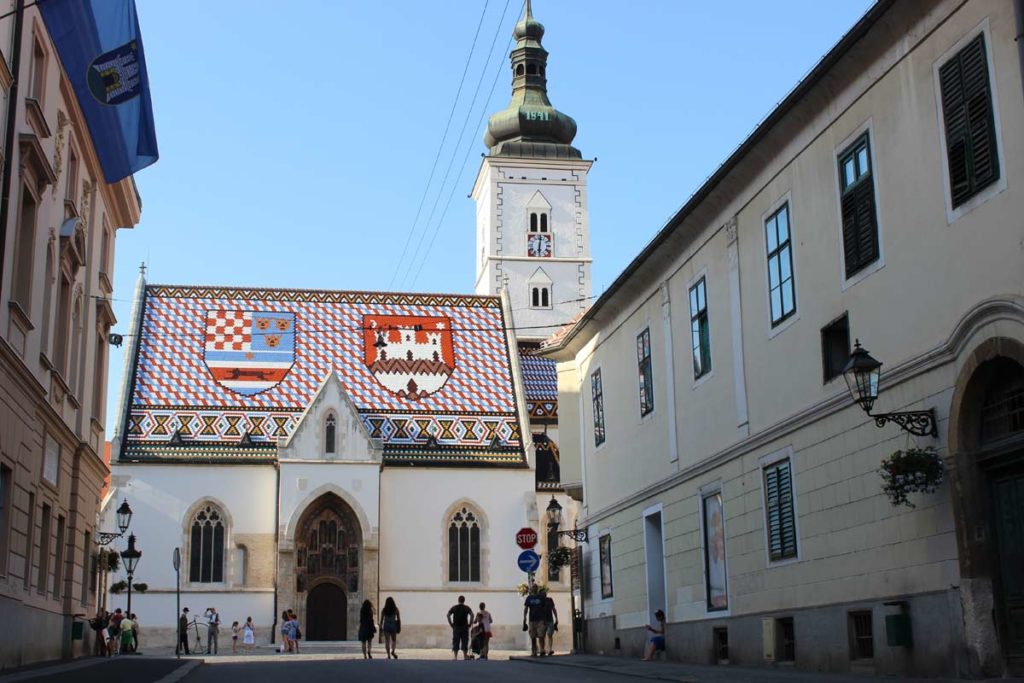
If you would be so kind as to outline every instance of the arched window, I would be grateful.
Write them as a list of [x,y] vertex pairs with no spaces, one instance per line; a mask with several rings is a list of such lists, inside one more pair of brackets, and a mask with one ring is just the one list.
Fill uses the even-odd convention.
[[325,423],[325,452],[332,454],[336,452],[336,420],[334,415],[331,414],[327,416]]
[[537,213],[531,212],[530,215],[530,232],[538,232],[538,217]]
[[224,582],[225,534],[224,514],[214,505],[206,504],[198,510],[192,520],[190,538],[190,569],[189,578],[190,582],[209,583]]
[[992,379],[985,393],[980,422],[980,442],[985,445],[1017,435],[1024,431],[1024,368],[1009,359],[1000,359],[993,362],[1000,364],[992,372]]
[[449,581],[456,582],[480,582],[481,529],[478,519],[475,513],[467,507],[461,507],[454,513],[449,524],[448,535],[449,555],[448,559],[449,571]]
[[532,307],[540,307],[540,287],[532,287],[531,303]]
[[540,216],[540,232],[544,233],[548,232],[548,217],[546,213],[542,213]]
[[524,65],[522,64],[518,64],[515,71],[517,77],[518,76],[522,76],[524,73]]
[[545,287],[541,289],[541,307],[546,308],[550,306],[549,289]]
[[537,69],[537,65],[532,63],[527,66],[527,74],[534,75],[536,75],[538,71]]

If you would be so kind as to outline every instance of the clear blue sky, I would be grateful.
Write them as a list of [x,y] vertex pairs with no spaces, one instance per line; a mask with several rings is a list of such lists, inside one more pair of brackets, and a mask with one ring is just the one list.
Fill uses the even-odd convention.
[[[388,0],[383,2],[234,0],[137,0],[150,75],[161,159],[135,177],[144,203],[139,226],[118,232],[115,281],[117,331],[126,332],[138,263],[147,261],[149,283],[239,285],[336,289],[471,292],[474,278],[475,208],[468,196],[483,151],[481,118],[507,106],[511,89],[507,57],[511,31],[523,8],[517,0]],[[804,0],[713,2],[666,0],[534,0],[534,14],[545,26],[550,100],[578,122],[575,144],[587,158],[598,158],[590,174],[589,199],[594,295],[600,294],[688,197],[872,4],[869,0]],[[405,261],[398,262],[425,189],[482,14],[483,20],[448,135]],[[108,427],[113,427],[124,351],[112,350]]]

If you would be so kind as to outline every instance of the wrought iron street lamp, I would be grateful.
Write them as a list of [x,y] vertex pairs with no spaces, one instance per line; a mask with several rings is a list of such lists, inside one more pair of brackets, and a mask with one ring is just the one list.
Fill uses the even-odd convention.
[[142,555],[142,551],[135,547],[136,538],[134,534],[128,536],[128,548],[120,553],[127,575],[127,586],[128,590],[127,601],[127,613],[130,617],[131,611],[131,600],[133,576],[137,565]]
[[548,520],[548,526],[549,530],[555,532],[560,536],[571,538],[578,543],[589,541],[587,529],[580,529],[574,528],[570,530],[558,530],[561,518],[562,508],[553,495],[546,509]]
[[123,536],[128,531],[133,513],[126,499],[125,498],[116,511],[116,519],[119,532],[97,532],[96,544],[100,546],[106,545]]
[[586,528],[581,530],[575,527],[570,530],[558,530],[563,509],[553,495],[546,509],[549,533],[558,537],[565,536],[574,540],[577,546],[574,559],[575,568],[573,566],[570,577],[574,571],[579,582],[580,600],[579,610],[576,609],[576,599],[571,577],[570,582],[570,597],[573,616],[573,645],[575,651],[585,651],[585,644],[583,626],[585,598],[585,588],[583,584],[583,574],[582,559],[577,545],[582,542],[588,542],[588,532]]
[[844,377],[854,402],[861,406],[868,415],[874,419],[877,427],[882,427],[888,422],[893,422],[906,431],[915,435],[937,437],[938,433],[934,409],[923,411],[909,411],[873,414],[871,410],[878,396],[881,362],[874,358],[860,344],[858,339],[843,372]]

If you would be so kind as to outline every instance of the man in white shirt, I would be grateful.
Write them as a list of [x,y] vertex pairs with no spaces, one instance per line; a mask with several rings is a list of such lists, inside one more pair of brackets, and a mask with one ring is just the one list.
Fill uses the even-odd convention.
[[218,654],[218,636],[220,623],[220,619],[219,615],[214,607],[208,607],[204,615],[207,619],[208,623],[208,633],[207,654]]

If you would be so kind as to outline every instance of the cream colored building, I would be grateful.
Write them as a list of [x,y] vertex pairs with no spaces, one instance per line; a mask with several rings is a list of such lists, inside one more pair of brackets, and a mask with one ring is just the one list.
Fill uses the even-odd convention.
[[[0,668],[83,654],[91,648],[91,631],[85,627],[85,640],[71,640],[74,615],[95,613],[97,598],[95,568],[97,511],[107,467],[103,463],[108,334],[115,321],[110,304],[116,231],[138,223],[141,201],[131,177],[111,185],[105,182],[81,111],[36,7],[25,9],[14,146],[2,152],[14,158],[0,287],[0,488],[0,622],[19,625],[9,630],[0,651]],[[12,82],[8,54],[0,62],[0,83],[8,99]],[[0,22],[0,45],[10,46],[13,17]]]
[[[998,0],[876,3],[662,229],[574,327],[548,342],[548,355],[559,360],[561,453],[580,453],[584,519],[592,536],[586,562],[588,650],[637,656],[654,609],[665,609],[669,658],[750,665],[793,662],[799,668],[917,675],[970,676],[1021,670],[1024,653],[1024,469],[1024,194],[1024,107],[1021,54],[1014,39],[1020,32],[1022,4]],[[854,404],[840,373],[857,338],[883,365],[876,412],[935,409],[938,437],[914,437],[890,422],[880,427]],[[898,449],[930,446],[944,457],[947,481],[933,494],[911,494],[912,507],[895,507],[881,491],[880,461]],[[574,478],[563,459],[562,482]]]

